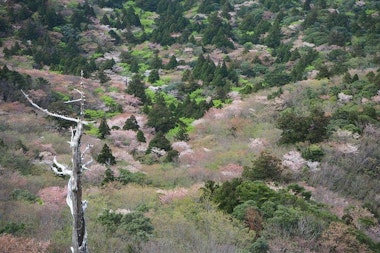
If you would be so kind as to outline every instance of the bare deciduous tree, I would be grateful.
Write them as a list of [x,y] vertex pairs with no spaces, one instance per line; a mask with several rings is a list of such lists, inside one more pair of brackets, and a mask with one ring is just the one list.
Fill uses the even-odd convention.
[[[68,191],[66,200],[73,218],[73,226],[71,251],[74,253],[88,253],[87,240],[87,233],[85,223],[84,215],[87,205],[87,201],[82,201],[82,173],[92,161],[84,162],[84,157],[90,146],[88,145],[82,153],[81,147],[81,139],[83,132],[83,127],[90,122],[84,121],[84,110],[85,96],[83,92],[79,90],[75,90],[81,95],[79,99],[68,101],[66,103],[80,102],[80,114],[78,118],[69,117],[51,112],[46,109],[42,108],[38,105],[23,91],[22,92],[27,99],[33,106],[50,116],[77,123],[76,124],[76,128],[71,128],[71,139],[69,142],[72,152],[72,165],[69,166],[59,163],[55,156],[53,160],[52,169],[57,175],[65,175],[70,177],[68,183]],[[83,82],[81,82],[82,88],[83,86]]]

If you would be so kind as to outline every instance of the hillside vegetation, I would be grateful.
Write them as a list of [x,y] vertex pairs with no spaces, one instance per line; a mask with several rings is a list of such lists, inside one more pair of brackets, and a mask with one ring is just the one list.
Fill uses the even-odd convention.
[[40,106],[54,112],[72,117],[78,117],[79,109],[75,104],[65,102],[76,99],[76,89],[82,89],[86,95],[85,119],[94,122],[87,127],[81,143],[90,145],[94,162],[84,176],[83,196],[89,203],[86,216],[90,252],[182,252],[380,252],[380,80],[380,1],[350,1],[306,0],[298,1],[262,0],[252,1],[230,0],[60,0],[9,0],[0,2],[0,252],[68,252],[71,239],[70,213],[65,203],[67,178],[55,176],[50,167],[55,156],[64,163],[70,164],[70,123],[46,116],[31,106],[21,93],[22,89]]

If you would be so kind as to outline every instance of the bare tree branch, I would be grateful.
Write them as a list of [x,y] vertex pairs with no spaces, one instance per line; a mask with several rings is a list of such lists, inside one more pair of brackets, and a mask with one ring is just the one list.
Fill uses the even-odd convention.
[[[53,160],[53,166],[52,164],[51,168],[54,172],[55,174],[63,176],[70,176],[72,175],[72,171],[66,168],[68,167],[64,165],[59,163],[56,159],[56,157],[54,157]],[[60,171],[58,170],[57,167],[60,169],[62,170]]]
[[82,170],[90,170],[86,167],[89,166],[93,161],[93,159],[91,159],[91,160],[82,165]]
[[63,102],[66,104],[78,102],[80,102],[82,99],[81,98],[79,99],[67,101]]
[[66,116],[58,114],[48,111],[48,110],[41,107],[35,103],[33,101],[29,96],[30,95],[26,94],[22,89],[21,91],[27,100],[36,108],[48,115],[54,117],[69,121],[78,123],[79,122],[81,121],[83,125],[88,125],[90,122],[79,119]]
[[85,149],[82,153],[82,160],[86,154],[93,146],[94,145],[87,144],[87,145]]

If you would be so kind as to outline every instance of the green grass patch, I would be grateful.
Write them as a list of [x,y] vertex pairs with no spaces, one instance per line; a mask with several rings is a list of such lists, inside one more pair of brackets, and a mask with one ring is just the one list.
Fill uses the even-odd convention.
[[102,97],[101,95],[101,100],[107,105],[105,106],[112,107],[117,105],[117,104],[115,100],[111,97],[104,95]]
[[161,86],[165,85],[166,82],[162,79],[161,79],[159,80],[158,80],[154,83],[152,84],[155,86]]
[[108,91],[111,92],[120,93],[120,89],[117,87],[109,87]]
[[148,59],[152,57],[153,55],[153,51],[148,48],[145,48],[142,50],[137,49],[132,51],[132,55],[139,58]]
[[102,57],[105,55],[102,53],[95,53],[92,55],[91,56],[92,59],[97,59]]
[[92,124],[90,124],[86,127],[87,129],[85,131],[86,134],[97,137],[99,134],[99,129]]
[[100,87],[99,88],[95,88],[94,91],[95,94],[100,95],[104,93],[104,89]]
[[86,109],[85,112],[85,118],[87,118],[91,120],[99,119],[105,116],[105,112],[102,110],[98,110]]
[[150,66],[144,63],[140,63],[138,64],[139,66],[139,71],[140,73],[144,73],[151,68],[150,67]]

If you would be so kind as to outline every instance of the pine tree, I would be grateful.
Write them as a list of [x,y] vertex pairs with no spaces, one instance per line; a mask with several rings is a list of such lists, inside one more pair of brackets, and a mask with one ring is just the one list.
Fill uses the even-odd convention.
[[163,131],[161,132],[167,133],[171,128],[175,127],[177,119],[174,116],[173,110],[170,109],[166,104],[164,96],[162,93],[158,93],[156,97],[156,102],[148,114],[148,120],[147,125],[156,128],[154,129],[158,132]]
[[107,168],[105,172],[105,177],[102,182],[101,185],[104,185],[110,182],[116,181],[115,180],[114,172],[109,168]]
[[160,131],[156,135],[150,142],[148,148],[147,153],[150,153],[153,147],[167,151],[173,150],[172,149],[171,144],[169,140],[165,137],[164,133]]
[[277,20],[276,20],[270,30],[268,35],[265,39],[265,44],[269,47],[275,48],[279,46],[281,42],[281,38],[282,34],[281,33],[281,29],[280,22]]
[[123,127],[123,130],[131,130],[135,131],[139,130],[139,126],[137,121],[134,115],[131,115],[126,121]]
[[107,144],[104,144],[104,145],[96,160],[97,160],[97,162],[104,164],[112,165],[116,164],[116,160],[112,153],[112,151]]
[[141,102],[145,103],[147,99],[145,92],[145,87],[143,81],[142,83],[142,78],[139,74],[135,74],[137,75],[134,75],[127,88],[126,92],[139,98],[140,98]]
[[106,14],[104,14],[104,15],[100,21],[101,24],[106,25],[110,25],[110,22]]
[[153,84],[154,83],[159,80],[160,80],[160,78],[159,73],[157,69],[153,69],[150,73],[148,79],[149,82]]
[[150,63],[150,67],[153,69],[158,69],[162,68],[162,59],[160,58],[159,57],[157,52],[154,57],[151,61]]
[[189,135],[187,132],[187,128],[186,124],[181,121],[180,120],[178,124],[179,128],[179,129],[175,137],[177,140],[182,141],[188,141],[190,140]]
[[167,65],[166,64],[166,69],[175,69],[173,68],[177,67],[178,63],[176,58],[175,55],[172,55]]
[[136,58],[132,58],[132,60],[130,64],[130,69],[132,73],[138,73],[139,69],[138,60]]
[[137,133],[136,137],[139,142],[141,142],[145,143],[146,141],[146,139],[143,132],[140,130],[138,130]]
[[254,181],[255,180],[276,180],[280,178],[282,169],[281,165],[281,161],[270,153],[266,151],[263,151],[257,159],[253,162],[253,166],[251,167],[246,166],[241,176],[245,179]]
[[103,117],[100,123],[98,131],[99,131],[99,136],[97,136],[101,139],[104,139],[106,135],[110,135],[110,129],[107,123],[107,121],[105,117]]

